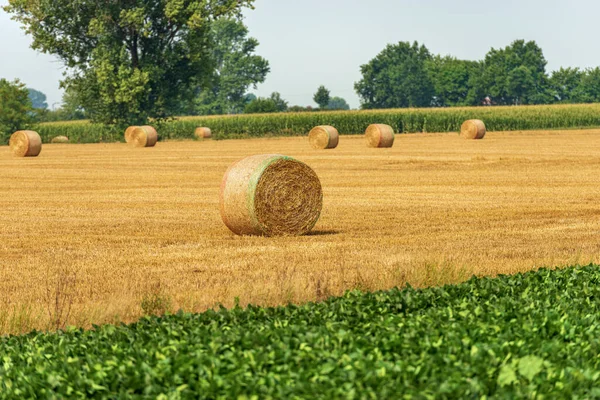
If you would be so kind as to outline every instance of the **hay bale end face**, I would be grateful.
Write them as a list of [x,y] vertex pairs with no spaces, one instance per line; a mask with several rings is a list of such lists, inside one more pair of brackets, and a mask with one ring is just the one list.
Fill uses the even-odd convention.
[[131,130],[129,138],[129,144],[135,147],[153,147],[157,143],[158,137],[156,130],[150,126],[141,126]]
[[42,147],[42,140],[38,133],[34,131],[22,130],[23,131],[18,131],[12,134],[10,138],[9,145],[14,155],[18,157],[35,157],[40,154]]
[[466,139],[483,139],[486,133],[486,127],[482,120],[472,119],[473,120],[468,120],[463,123],[461,127],[461,136]]
[[336,128],[332,126],[326,125],[321,125],[313,128],[309,133],[309,141],[311,145],[314,149],[329,149],[336,148],[339,142],[339,134]]
[[56,144],[64,143],[68,143],[69,141],[68,137],[66,136],[55,136],[51,141],[51,143]]
[[124,134],[124,136],[126,143],[130,143],[133,132],[136,129],[140,127],[138,126],[131,126],[127,128]]
[[290,157],[274,154],[249,156],[230,166],[223,178],[220,195],[220,208],[222,220],[231,231],[239,235],[288,236],[296,236],[306,234],[313,228],[320,216],[323,200],[321,184],[315,172],[307,165]]
[[367,143],[367,147],[380,148],[389,148],[393,146],[395,137],[394,131],[392,127],[388,125],[382,124],[373,124],[368,126],[365,132],[365,136]]
[[196,138],[199,139],[208,139],[212,138],[212,134],[210,128],[204,127],[197,127],[194,133]]

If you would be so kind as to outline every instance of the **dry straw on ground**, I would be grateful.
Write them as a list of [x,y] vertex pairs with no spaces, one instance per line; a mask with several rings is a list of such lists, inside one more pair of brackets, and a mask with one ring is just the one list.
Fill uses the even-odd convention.
[[486,133],[486,127],[482,120],[472,119],[473,120],[468,120],[463,123],[461,127],[461,136],[466,139],[483,139]]
[[[141,127],[136,127],[130,131],[128,143],[135,147],[153,147],[157,143],[158,137],[156,130],[150,126],[139,126]],[[127,135],[126,138],[127,141]]]
[[220,194],[220,205],[222,220],[229,229],[239,235],[290,236],[304,235],[313,228],[320,216],[323,200],[321,184],[316,174],[309,166],[290,157],[274,154],[248,156],[229,167],[223,179]]
[[383,124],[372,124],[367,127],[365,134],[365,137],[367,141],[367,146],[375,148],[389,148],[393,146],[395,137],[393,128],[391,126]]
[[66,136],[55,136],[51,141],[51,143],[56,144],[64,143],[68,143],[69,141],[68,137]]
[[206,127],[197,127],[194,133],[196,138],[199,139],[207,139],[212,138],[212,134],[210,128]]
[[314,149],[328,149],[337,148],[339,141],[339,134],[336,128],[332,126],[326,125],[321,125],[313,128],[309,133],[309,141],[311,145]]
[[18,157],[35,157],[40,154],[42,147],[42,140],[38,133],[34,131],[22,130],[14,133],[11,137],[9,143],[11,149],[14,155]]

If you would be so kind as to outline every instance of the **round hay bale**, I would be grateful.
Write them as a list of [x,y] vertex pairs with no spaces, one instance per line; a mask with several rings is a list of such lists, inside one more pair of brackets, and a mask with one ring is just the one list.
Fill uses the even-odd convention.
[[336,148],[339,142],[339,134],[336,128],[328,125],[321,125],[313,128],[309,133],[309,141],[311,145],[314,149],[329,149]]
[[15,132],[11,136],[9,142],[10,147],[14,155],[20,157],[35,157],[40,154],[42,147],[42,140],[38,133],[34,131],[24,130]]
[[208,139],[212,137],[212,134],[210,128],[204,127],[197,127],[194,133],[196,138],[199,139]]
[[392,147],[394,142],[395,136],[393,128],[391,126],[383,124],[372,124],[367,127],[365,132],[365,136],[367,141],[367,147],[380,148],[388,148]]
[[55,144],[56,143],[68,143],[69,141],[68,137],[66,136],[55,136],[51,141],[51,143]]
[[126,143],[130,143],[133,132],[136,129],[140,127],[138,126],[129,126],[126,130],[124,136]]
[[486,127],[482,120],[472,119],[473,120],[468,120],[463,123],[461,127],[461,136],[466,139],[483,139],[486,133]]
[[321,184],[315,172],[307,165],[290,157],[274,154],[248,156],[230,166],[223,178],[220,195],[220,208],[222,220],[231,231],[239,235],[290,236],[305,235],[313,228],[320,216],[323,200]]
[[150,126],[141,126],[131,130],[129,141],[129,145],[130,144],[135,147],[152,147],[156,144],[158,137],[156,130]]

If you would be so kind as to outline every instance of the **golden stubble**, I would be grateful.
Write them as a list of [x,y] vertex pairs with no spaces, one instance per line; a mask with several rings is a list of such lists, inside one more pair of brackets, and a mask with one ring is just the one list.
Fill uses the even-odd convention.
[[[541,267],[600,261],[600,130],[489,133],[481,141],[465,141],[456,134],[397,135],[393,149],[366,149],[363,136],[341,136],[338,148],[326,152],[312,149],[306,137],[244,140],[160,143],[154,148],[132,148],[124,144],[46,145],[39,158],[13,158],[8,147],[0,147],[0,333],[52,328],[63,324],[52,311],[53,304],[73,304],[65,324],[88,327],[100,323],[135,320],[145,313],[140,304],[151,293],[167,299],[173,310],[202,311],[221,303],[231,307],[237,296],[241,304],[274,305],[323,299],[349,289],[378,290],[407,284],[419,287],[458,282],[472,276],[519,272]],[[221,180],[228,166],[245,156],[263,153],[286,154],[306,163],[316,171],[323,186],[324,202],[322,215],[311,235],[300,237],[237,237],[220,221],[219,194]]]

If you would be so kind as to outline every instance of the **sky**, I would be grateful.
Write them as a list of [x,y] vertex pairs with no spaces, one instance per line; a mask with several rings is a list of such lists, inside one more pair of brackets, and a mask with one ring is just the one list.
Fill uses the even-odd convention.
[[[535,40],[543,50],[550,71],[563,67],[577,67],[584,68],[600,66],[600,52],[597,43],[597,16],[600,12],[600,2],[596,0],[506,0],[500,1],[466,0],[255,0],[255,10],[244,10],[244,16],[251,35],[261,42],[256,52],[270,62],[271,70],[265,82],[250,92],[266,97],[277,90],[290,105],[316,106],[312,98],[319,85],[324,85],[331,91],[331,95],[345,98],[353,109],[359,106],[359,99],[354,91],[354,83],[360,79],[360,67],[374,57],[388,44],[403,41],[417,41],[426,45],[433,54],[452,55],[460,59],[481,60],[490,49],[505,47],[516,39]],[[26,85],[46,93],[50,107],[59,106],[62,96],[59,85],[64,69],[61,63],[51,55],[40,54],[30,48],[31,40],[4,11],[0,9],[0,78],[21,79]],[[0,6],[7,4],[7,0],[0,0]]]

